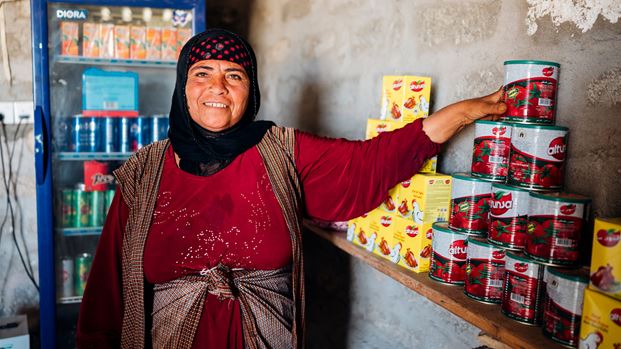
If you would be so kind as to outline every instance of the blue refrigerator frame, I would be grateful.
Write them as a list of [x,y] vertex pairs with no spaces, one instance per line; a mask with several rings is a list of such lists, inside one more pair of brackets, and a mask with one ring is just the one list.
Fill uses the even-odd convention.
[[52,349],[56,347],[56,299],[55,254],[53,208],[53,186],[51,169],[52,157],[49,70],[48,27],[47,7],[48,3],[61,3],[71,5],[117,6],[169,8],[193,10],[193,32],[197,33],[206,29],[205,13],[206,9],[205,2],[201,0],[185,0],[173,1],[167,0],[153,1],[149,0],[135,1],[118,1],[109,0],[105,1],[79,0],[49,1],[31,0],[31,4],[33,67],[33,78],[35,157],[36,191],[37,199],[37,214],[40,302],[40,334],[41,348]]

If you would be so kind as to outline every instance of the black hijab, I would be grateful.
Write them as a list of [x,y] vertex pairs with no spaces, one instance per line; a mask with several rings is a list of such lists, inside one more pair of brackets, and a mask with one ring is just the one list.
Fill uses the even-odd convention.
[[[238,35],[223,29],[213,28],[196,35],[185,44],[178,59],[176,84],[173,94],[171,110],[169,115],[170,125],[168,135],[175,153],[180,157],[179,167],[186,172],[198,175],[207,176],[215,173],[227,166],[240,154],[260,142],[266,132],[274,123],[267,121],[254,121],[260,107],[260,92],[258,83],[256,58],[252,49],[248,42]],[[217,59],[230,61],[241,65],[245,70],[250,80],[248,101],[245,113],[238,123],[223,131],[213,132],[202,127],[193,121],[188,111],[185,88],[189,69],[195,62],[206,59]]]

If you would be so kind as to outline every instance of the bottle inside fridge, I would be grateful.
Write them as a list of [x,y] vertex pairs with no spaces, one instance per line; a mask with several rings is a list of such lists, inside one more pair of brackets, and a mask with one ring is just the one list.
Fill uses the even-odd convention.
[[79,307],[96,249],[116,188],[112,172],[135,152],[151,143],[166,139],[168,130],[168,115],[176,77],[176,61],[181,48],[192,35],[193,21],[191,10],[140,6],[99,6],[62,3],[48,3],[49,83],[52,147],[52,165],[56,279],[57,319],[57,347],[75,347],[75,334]]

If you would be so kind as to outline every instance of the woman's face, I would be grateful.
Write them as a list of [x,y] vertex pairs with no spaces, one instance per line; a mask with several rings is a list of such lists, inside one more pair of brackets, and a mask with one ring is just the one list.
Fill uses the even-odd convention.
[[243,67],[236,63],[220,60],[202,60],[192,65],[189,70],[185,89],[188,109],[191,117],[197,124],[210,131],[216,132],[225,130],[236,124],[243,116],[246,109],[249,93],[250,81]]

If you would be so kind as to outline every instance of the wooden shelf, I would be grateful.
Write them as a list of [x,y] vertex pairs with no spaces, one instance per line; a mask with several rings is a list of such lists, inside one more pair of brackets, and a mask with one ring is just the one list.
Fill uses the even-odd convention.
[[567,348],[543,336],[541,327],[530,326],[519,323],[508,318],[501,313],[499,305],[479,303],[467,297],[463,292],[463,287],[452,286],[441,284],[430,279],[427,273],[414,273],[389,261],[369,252],[358,246],[346,240],[344,232],[331,231],[320,228],[305,221],[304,227],[309,231],[330,242],[337,247],[397,281],[480,329],[496,340],[514,348],[533,349],[547,348],[546,349]]

